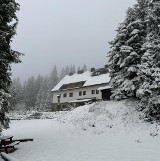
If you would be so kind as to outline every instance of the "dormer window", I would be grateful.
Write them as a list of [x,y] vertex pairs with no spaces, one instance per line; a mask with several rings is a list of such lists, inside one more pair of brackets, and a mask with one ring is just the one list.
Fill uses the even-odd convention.
[[86,81],[83,81],[79,82],[72,83],[66,84],[64,84],[60,87],[61,91],[63,89],[70,89],[79,88],[83,86],[85,82]]

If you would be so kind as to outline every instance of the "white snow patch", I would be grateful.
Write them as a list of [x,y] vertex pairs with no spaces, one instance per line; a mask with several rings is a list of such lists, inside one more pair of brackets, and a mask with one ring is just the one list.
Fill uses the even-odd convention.
[[111,89],[113,87],[109,86],[103,86],[105,87],[100,87],[96,90],[101,90],[99,91],[106,89]]
[[143,118],[143,114],[136,111],[137,102],[123,101],[115,102],[117,101],[110,101],[106,102],[99,102],[79,107],[71,111],[60,112],[44,113],[43,119],[49,115],[54,119],[25,120],[17,120],[11,122],[11,128],[3,132],[4,135],[12,135],[16,138],[33,138],[34,142],[25,142],[18,145],[18,150],[11,154],[14,157],[26,161],[60,161],[159,161],[160,157],[159,153],[160,149],[160,133],[159,131],[160,127],[157,123],[152,124],[144,122],[141,118]]

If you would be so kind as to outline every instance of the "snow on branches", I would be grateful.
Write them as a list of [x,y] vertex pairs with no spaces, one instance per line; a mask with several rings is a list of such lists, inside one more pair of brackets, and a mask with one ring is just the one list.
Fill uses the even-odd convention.
[[16,34],[16,28],[18,23],[18,19],[16,15],[16,13],[19,9],[19,4],[14,1],[16,0],[1,0],[0,11],[0,68],[1,66],[0,71],[1,75],[0,76],[0,133],[3,127],[4,128],[8,127],[8,120],[6,117],[5,112],[6,112],[8,108],[9,88],[9,87],[11,84],[10,74],[11,66],[12,63],[19,63],[20,61],[19,56],[20,58],[21,53],[18,52],[11,49],[11,44],[13,36]]
[[113,94],[112,97],[116,99],[120,99],[128,97],[135,97],[141,99],[143,107],[147,116],[152,116],[153,110],[154,108],[154,115],[156,112],[160,119],[160,104],[158,100],[160,95],[160,32],[159,28],[160,24],[160,1],[156,0],[152,1],[148,0],[137,0],[137,3],[133,7],[128,9],[126,17],[123,23],[118,27],[117,34],[114,41],[110,42],[111,47],[111,51],[109,52],[111,65],[110,68],[111,70]]

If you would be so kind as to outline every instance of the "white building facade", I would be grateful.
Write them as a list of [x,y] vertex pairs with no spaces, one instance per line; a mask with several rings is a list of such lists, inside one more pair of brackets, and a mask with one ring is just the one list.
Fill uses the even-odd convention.
[[81,71],[80,73],[72,74],[66,76],[52,89],[53,97],[53,105],[55,110],[60,109],[68,108],[71,104],[73,106],[80,105],[93,101],[100,100],[102,99],[102,92],[99,90],[98,89],[102,88],[102,89],[109,86],[110,77],[109,76],[108,70],[102,72],[102,73],[97,70],[96,70],[92,72],[88,71],[85,72]]

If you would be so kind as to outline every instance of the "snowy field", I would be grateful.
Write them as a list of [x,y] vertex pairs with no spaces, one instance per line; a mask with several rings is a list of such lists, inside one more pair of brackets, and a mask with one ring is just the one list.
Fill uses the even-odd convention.
[[[117,102],[111,102],[102,102],[90,105],[82,106],[72,111],[56,113],[43,113],[42,119],[32,120],[19,120],[11,122],[11,128],[3,132],[4,135],[13,135],[15,139],[22,138],[33,138],[34,142],[28,142],[20,143],[17,147],[18,149],[12,153],[10,155],[21,161],[160,161],[160,131],[159,133],[160,125],[145,123],[140,119],[144,115],[136,112],[134,104],[137,104],[123,101]],[[45,119],[48,115],[54,119]]]

